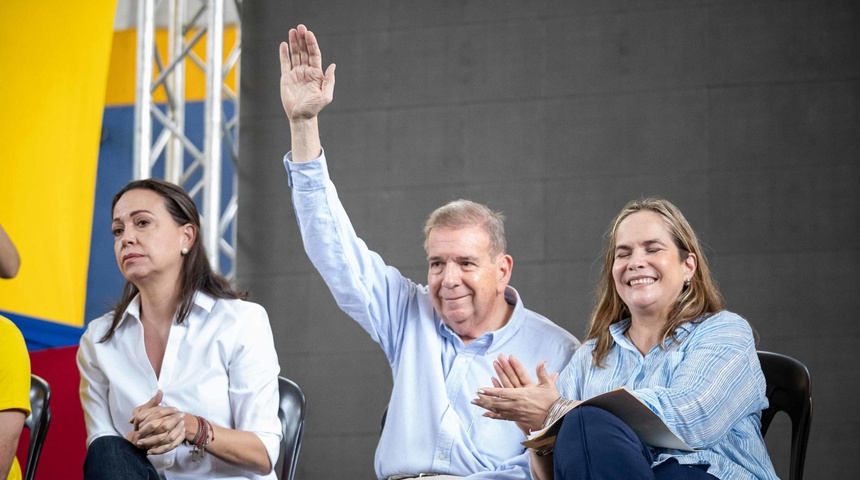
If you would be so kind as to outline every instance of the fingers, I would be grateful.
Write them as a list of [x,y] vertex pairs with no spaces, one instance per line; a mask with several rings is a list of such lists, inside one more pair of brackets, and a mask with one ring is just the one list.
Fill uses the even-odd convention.
[[506,392],[508,394],[513,393],[509,390],[494,388],[484,388],[477,391],[478,398],[473,399],[471,403],[487,410],[495,412],[502,410],[506,410],[513,400],[514,399],[504,396]]
[[333,94],[335,82],[335,73],[336,65],[332,63],[326,70],[324,76],[323,85],[323,89],[325,93],[325,97],[329,99],[330,102],[333,97]]
[[[307,42],[307,34],[308,32],[305,26],[300,24],[297,28],[298,59],[298,65],[309,65],[309,58]],[[292,61],[296,62],[296,57],[294,56]]]
[[152,435],[154,433],[160,433],[172,429],[175,423],[174,418],[180,415],[185,415],[176,409],[171,407],[160,407],[157,409],[151,409],[147,415],[138,423],[138,430],[141,437]]
[[527,371],[520,361],[513,356],[507,357],[503,355],[499,355],[497,359],[494,363],[494,368],[503,386],[510,388],[515,388],[528,387],[534,385],[534,383]]
[[542,386],[555,385],[559,374],[556,372],[552,374],[549,374],[546,369],[546,362],[544,361],[539,363],[536,369],[536,373],[538,378],[538,383]]
[[498,360],[493,362],[493,367],[497,375],[499,381],[504,388],[515,388],[520,386],[518,380],[513,374],[513,372],[507,360],[503,355],[499,355]]
[[143,404],[133,409],[133,415],[129,422],[135,425],[136,430],[143,417],[147,416],[150,409],[159,405],[163,399],[163,392],[159,389],[153,397]]
[[512,355],[509,358],[509,363],[519,381],[522,386],[529,386],[534,384],[527,370],[521,362]]
[[292,67],[289,50],[289,45],[285,42],[281,42],[279,48],[279,54],[280,58],[281,70],[282,75],[289,73]]
[[308,65],[317,68],[322,69],[322,63],[321,52],[315,36],[311,31],[307,31],[304,37],[305,39],[306,49],[308,56]]
[[147,449],[147,454],[152,455],[156,455],[164,453],[174,449],[185,439],[186,435],[184,417],[185,413],[178,413],[168,421],[161,425],[169,429],[161,433],[143,438],[139,438],[136,444],[139,448]]

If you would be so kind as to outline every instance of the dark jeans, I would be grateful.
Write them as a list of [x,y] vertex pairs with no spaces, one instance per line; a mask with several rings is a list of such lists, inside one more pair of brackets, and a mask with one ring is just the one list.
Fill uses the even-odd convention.
[[651,468],[654,457],[649,448],[643,444],[627,425],[613,415],[596,407],[586,406],[573,409],[565,416],[554,447],[554,474],[556,480],[604,480],[627,479],[660,480],[713,480],[717,477],[707,474],[707,465],[680,465],[673,459]]
[[84,480],[107,480],[118,479],[141,480],[159,480],[159,476],[155,468],[147,458],[146,451],[137,448],[125,439],[118,436],[105,436],[96,439],[88,448],[84,466]]

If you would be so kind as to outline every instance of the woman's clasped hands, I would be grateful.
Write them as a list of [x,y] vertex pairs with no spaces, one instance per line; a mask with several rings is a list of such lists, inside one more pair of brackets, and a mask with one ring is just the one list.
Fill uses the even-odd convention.
[[134,425],[133,430],[125,437],[132,443],[140,449],[145,449],[148,455],[159,455],[170,451],[178,447],[186,438],[185,420],[185,413],[174,408],[160,405],[163,398],[163,392],[159,390],[150,400],[134,409],[130,423]]
[[498,378],[492,378],[493,388],[482,388],[477,391],[478,398],[472,400],[472,403],[487,410],[483,416],[495,419],[514,421],[527,437],[531,432],[541,429],[552,405],[561,396],[555,384],[559,373],[548,373],[544,362],[539,363],[536,369],[538,383],[534,382],[521,362],[513,356],[507,357],[500,355],[493,365]]

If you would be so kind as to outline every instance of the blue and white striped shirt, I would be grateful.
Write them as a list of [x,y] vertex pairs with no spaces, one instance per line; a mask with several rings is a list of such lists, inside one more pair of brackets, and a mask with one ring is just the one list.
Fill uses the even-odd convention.
[[591,359],[596,340],[589,340],[577,351],[570,363],[560,374],[557,385],[564,398],[583,400],[623,386],[629,389],[667,424],[669,428],[689,445],[699,450],[695,452],[656,449],[655,465],[672,457],[682,464],[711,464],[707,472],[721,479],[777,479],[760,431],[761,411],[769,405],[765,393],[765,381],[758,359],[750,326],[741,316],[722,310],[698,324],[686,323],[675,333],[676,343],[669,339],[663,349],[657,344],[644,357],[624,334],[630,324],[630,319],[611,325],[610,331],[615,343],[606,356],[604,368],[594,367]]

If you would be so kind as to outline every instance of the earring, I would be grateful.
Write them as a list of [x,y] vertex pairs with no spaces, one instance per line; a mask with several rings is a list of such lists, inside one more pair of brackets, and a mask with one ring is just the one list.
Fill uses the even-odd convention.
[[690,279],[685,279],[684,285],[687,286],[691,285],[690,284]]
[[181,250],[181,254],[183,255],[187,255],[189,251],[190,250],[186,247],[183,247]]

